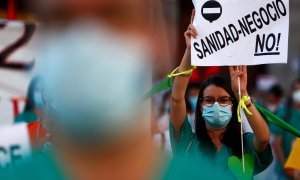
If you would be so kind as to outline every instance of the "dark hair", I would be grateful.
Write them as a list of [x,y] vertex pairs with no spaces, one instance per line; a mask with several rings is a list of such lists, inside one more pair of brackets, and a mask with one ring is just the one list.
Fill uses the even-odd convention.
[[190,91],[193,89],[199,89],[200,86],[201,88],[201,83],[197,82],[198,83],[189,83],[187,89],[186,93],[187,92],[186,94],[189,95]]
[[232,118],[227,126],[227,130],[225,132],[223,136],[222,143],[226,145],[230,150],[232,154],[238,157],[241,157],[241,151],[240,124],[237,118],[237,110],[238,102],[231,88],[231,83],[223,76],[216,75],[210,77],[201,85],[198,97],[196,112],[196,117],[195,121],[196,129],[196,133],[197,137],[200,142],[200,148],[203,153],[211,157],[216,154],[216,148],[209,136],[207,130],[205,121],[202,115],[201,109],[202,109],[201,102],[202,104],[201,98],[203,98],[203,93],[206,88],[211,85],[215,85],[216,86],[224,89],[232,98],[233,107]]
[[283,91],[280,85],[278,84],[273,85],[269,90],[269,93],[273,95],[278,98],[281,98],[283,95]]
[[167,101],[171,101],[170,100],[171,91],[166,91],[163,95],[161,103],[159,109],[159,116],[160,116],[166,111],[170,111],[166,109],[165,108],[165,104]]

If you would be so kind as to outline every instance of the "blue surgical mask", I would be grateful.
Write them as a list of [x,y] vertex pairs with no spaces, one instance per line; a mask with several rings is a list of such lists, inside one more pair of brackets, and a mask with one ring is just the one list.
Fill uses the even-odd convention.
[[189,97],[189,99],[193,113],[194,111],[195,113],[198,98],[197,96],[191,96],[193,97]]
[[221,129],[228,125],[229,121],[231,120],[232,116],[231,106],[229,105],[224,107],[220,105],[220,104],[216,102],[216,103],[211,106],[212,107],[203,106],[203,111],[202,116],[209,127],[213,128],[214,129]]
[[[77,143],[106,143],[105,138],[113,138],[118,139],[131,132],[137,123],[146,126],[147,122],[140,121],[139,114],[147,114],[149,108],[145,107],[147,103],[142,104],[142,98],[150,80],[150,75],[149,62],[152,57],[148,52],[148,47],[142,40],[129,38],[125,35],[110,31],[110,28],[100,22],[89,19],[85,21],[73,22],[62,31],[55,35],[47,34],[46,39],[39,45],[38,56],[41,61],[37,64],[39,68],[37,73],[40,74],[43,80],[42,92],[45,103],[45,116],[48,121],[41,122],[48,132],[54,131],[49,124],[53,125],[54,128],[59,128],[72,140]],[[103,138],[104,140],[98,141]]]

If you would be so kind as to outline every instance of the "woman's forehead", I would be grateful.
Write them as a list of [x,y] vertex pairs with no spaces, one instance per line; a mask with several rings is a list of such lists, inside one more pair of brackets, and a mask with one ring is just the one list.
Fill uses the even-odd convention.
[[218,98],[224,96],[230,96],[229,93],[226,92],[225,89],[224,89],[221,87],[219,87],[215,85],[210,85],[204,89],[203,94],[204,97],[209,96],[216,98]]

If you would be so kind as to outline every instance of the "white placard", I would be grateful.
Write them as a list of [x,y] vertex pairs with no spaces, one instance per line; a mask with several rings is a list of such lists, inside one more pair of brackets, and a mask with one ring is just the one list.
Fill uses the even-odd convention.
[[27,124],[23,123],[19,124],[10,126],[4,126],[0,127],[0,170],[3,170],[10,169],[27,160],[30,158],[31,150],[30,142],[29,137],[28,131]]
[[289,0],[193,0],[196,11],[196,15],[193,24],[198,32],[197,39],[192,39],[191,49],[192,61],[192,65],[199,66],[216,66],[239,65],[255,65],[260,64],[287,63],[288,43],[289,21]]

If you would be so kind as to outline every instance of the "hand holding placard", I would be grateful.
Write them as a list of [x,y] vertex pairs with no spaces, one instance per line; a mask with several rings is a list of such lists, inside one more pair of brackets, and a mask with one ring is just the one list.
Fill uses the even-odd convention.
[[[247,67],[245,66],[233,67],[235,66],[230,66],[229,68],[231,80],[231,83],[232,89],[237,99],[239,99],[239,89],[238,78],[240,78],[240,84],[241,92],[241,96],[248,96],[247,89]],[[238,68],[240,69],[237,69]]]
[[197,34],[197,30],[195,28],[192,23],[193,23],[195,15],[195,8],[192,12],[190,24],[188,27],[187,31],[184,33],[187,49],[189,49],[190,51],[191,47],[191,37],[196,38]]

